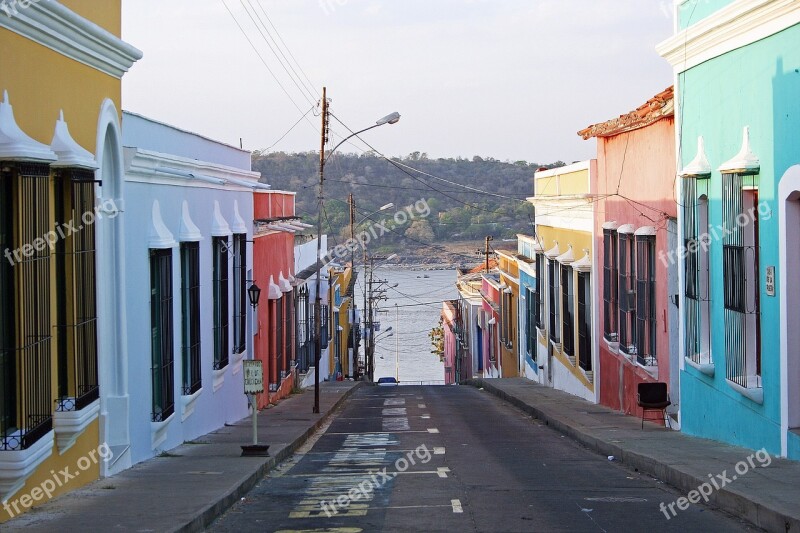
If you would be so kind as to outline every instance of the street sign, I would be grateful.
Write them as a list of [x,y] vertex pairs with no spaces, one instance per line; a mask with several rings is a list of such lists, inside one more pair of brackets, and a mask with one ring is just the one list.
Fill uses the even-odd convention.
[[776,289],[775,288],[775,266],[768,266],[766,269],[766,291],[768,296],[775,296]]
[[263,364],[261,360],[243,360],[244,380],[244,394],[260,394],[264,392],[263,368]]

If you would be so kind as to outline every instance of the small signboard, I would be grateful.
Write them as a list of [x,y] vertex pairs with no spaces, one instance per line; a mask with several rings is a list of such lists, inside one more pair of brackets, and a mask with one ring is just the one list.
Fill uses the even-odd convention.
[[260,394],[264,392],[263,365],[262,360],[243,360],[244,382],[244,394]]
[[767,295],[773,297],[776,295],[775,286],[775,266],[768,266],[766,269],[766,289]]

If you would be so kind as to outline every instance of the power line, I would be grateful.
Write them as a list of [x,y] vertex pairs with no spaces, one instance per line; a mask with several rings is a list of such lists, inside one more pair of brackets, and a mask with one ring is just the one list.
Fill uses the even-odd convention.
[[[303,75],[309,87],[313,89],[316,86],[311,81],[308,76],[295,57],[291,50],[282,38],[280,33],[273,23],[266,11],[261,0],[257,0],[257,3],[261,9],[261,10],[280,41],[294,62],[297,67]],[[319,99],[319,94],[315,98]]]
[[[240,0],[240,2],[258,31],[286,73],[306,99],[310,95],[310,102],[314,102],[318,97],[314,92],[309,90],[304,84],[302,79],[283,53],[281,49],[271,34],[250,0],[246,0],[247,4],[245,4],[245,0]],[[249,5],[256,17],[255,19],[246,5]],[[261,31],[262,26],[265,31]],[[275,48],[279,49],[276,52]]]
[[266,152],[270,150],[279,143],[295,129],[295,127],[307,117],[308,113],[312,112],[315,109],[316,105],[314,105],[295,122],[288,131],[281,136],[280,138],[267,148],[263,151]]
[[301,114],[303,111],[286,89],[272,70],[258,49],[248,35],[225,1],[226,0],[221,0],[226,9],[239,29],[255,52],[264,66],[287,97]]

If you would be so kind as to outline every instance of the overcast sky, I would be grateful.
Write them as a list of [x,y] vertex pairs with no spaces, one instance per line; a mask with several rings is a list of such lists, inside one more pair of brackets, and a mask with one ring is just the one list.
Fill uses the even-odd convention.
[[[406,155],[417,150],[433,157],[480,156],[544,163],[560,160],[569,162],[594,156],[595,142],[581,140],[575,132],[590,124],[607,120],[637,107],[672,83],[671,69],[653,48],[672,34],[671,0],[223,0],[125,0],[123,4],[123,39],[144,51],[144,58],[124,77],[123,108],[238,146],[241,137],[247,150],[270,147],[308,111],[326,84],[334,113],[353,129],[361,129],[394,110],[404,116],[397,125],[379,128],[364,135],[377,149],[390,156]],[[282,37],[304,74],[295,67],[302,80],[292,81],[244,9],[273,32],[265,13]],[[319,149],[319,118],[311,114],[271,150],[304,151]],[[224,6],[228,6],[281,84],[276,82]],[[335,123],[337,134],[346,131]]]

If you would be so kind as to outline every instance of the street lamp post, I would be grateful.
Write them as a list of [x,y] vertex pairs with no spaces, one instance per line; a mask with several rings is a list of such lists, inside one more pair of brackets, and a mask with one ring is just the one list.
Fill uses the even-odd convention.
[[[269,445],[259,445],[258,440],[258,414],[257,395],[259,392],[263,393],[263,367],[260,361],[256,360],[255,346],[254,342],[253,349],[253,360],[245,361],[244,378],[245,392],[249,394],[251,405],[253,410],[252,417],[252,445],[246,446],[241,446],[242,450],[242,456],[267,456]],[[250,303],[255,313],[260,299],[261,290],[254,281],[247,291]]]
[[[400,114],[395,112],[380,119],[373,125],[356,132],[346,137],[334,147],[326,158],[325,149],[328,138],[329,112],[327,97],[327,89],[323,87],[322,102],[322,121],[320,154],[319,177],[318,213],[317,230],[317,263],[321,258],[322,252],[321,248],[323,195],[324,185],[324,168],[328,157],[332,154],[345,142],[351,138],[374,128],[388,124],[396,124],[400,119]],[[320,412],[319,367],[321,359],[321,294],[321,269],[317,268],[316,276],[315,313],[315,329],[317,340],[315,344],[315,394],[313,410],[315,414]]]

